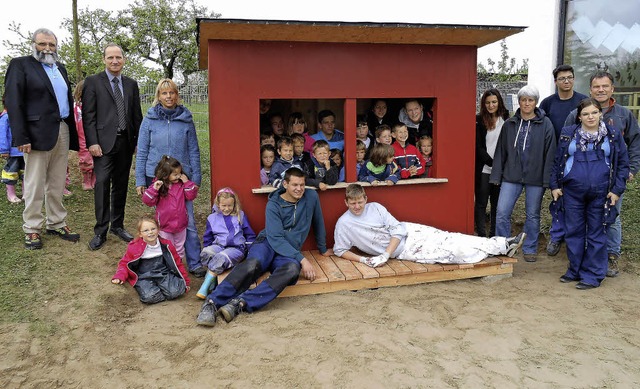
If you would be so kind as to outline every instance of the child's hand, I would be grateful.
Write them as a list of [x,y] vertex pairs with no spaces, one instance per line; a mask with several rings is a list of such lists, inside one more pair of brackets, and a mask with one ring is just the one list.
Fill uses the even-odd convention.
[[119,279],[113,279],[110,281],[114,284],[120,285],[124,284],[124,281],[123,281]]
[[326,160],[324,163],[325,169],[328,169],[326,170],[330,169],[331,165],[331,161],[330,160]]
[[185,293],[185,294],[189,292],[190,290],[190,286],[186,286]]
[[394,182],[390,180],[386,180],[385,183],[386,185],[391,186],[395,184]]
[[417,167],[414,165],[413,165],[408,169],[409,171],[411,176],[413,176],[417,174]]
[[188,178],[183,172],[180,177],[180,180],[184,183],[186,183],[188,180]]
[[375,180],[371,182],[371,185],[374,186],[380,185],[380,181],[376,180]]
[[319,182],[319,189],[322,191],[326,190],[328,186],[327,185],[327,184],[321,182],[320,184]]
[[162,186],[163,185],[163,181],[159,180],[158,180],[156,181],[155,181],[153,186],[155,190],[159,190]]

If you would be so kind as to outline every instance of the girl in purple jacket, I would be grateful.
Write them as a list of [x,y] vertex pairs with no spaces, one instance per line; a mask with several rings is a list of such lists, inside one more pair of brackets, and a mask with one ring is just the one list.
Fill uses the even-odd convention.
[[242,210],[238,196],[231,188],[226,187],[217,192],[212,212],[207,219],[206,230],[203,237],[203,249],[201,253],[201,263],[208,268],[204,282],[196,295],[203,300],[217,284],[217,275],[234,266],[245,258],[249,245],[254,241],[256,236],[250,225],[246,216]]
[[182,172],[182,166],[178,160],[165,155],[160,160],[155,170],[155,178],[152,184],[147,188],[142,197],[143,202],[150,207],[156,207],[156,218],[160,227],[160,236],[172,242],[181,258],[185,258],[184,244],[186,237],[188,221],[186,202],[195,200],[199,188]]

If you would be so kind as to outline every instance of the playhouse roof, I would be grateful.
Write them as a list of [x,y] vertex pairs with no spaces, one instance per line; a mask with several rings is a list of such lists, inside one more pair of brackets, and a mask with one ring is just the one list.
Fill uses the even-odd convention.
[[403,44],[483,46],[523,31],[527,27],[507,26],[429,24],[403,23],[302,21],[232,19],[220,19],[198,18],[199,65],[202,70],[207,68],[208,40],[278,41],[301,42],[367,43],[372,44]]

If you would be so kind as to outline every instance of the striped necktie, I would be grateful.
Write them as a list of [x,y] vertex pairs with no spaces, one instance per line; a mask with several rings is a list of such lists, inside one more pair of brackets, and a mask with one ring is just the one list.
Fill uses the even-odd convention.
[[126,113],[124,100],[122,92],[119,86],[119,80],[116,76],[112,79],[113,85],[114,83],[113,90],[117,108],[118,120],[118,133],[126,132],[127,127],[126,122]]

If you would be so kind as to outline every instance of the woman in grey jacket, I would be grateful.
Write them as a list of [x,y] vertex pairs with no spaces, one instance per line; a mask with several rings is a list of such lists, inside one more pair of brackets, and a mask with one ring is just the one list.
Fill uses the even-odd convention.
[[535,107],[539,100],[539,92],[534,86],[528,85],[518,91],[519,110],[504,123],[495,152],[490,182],[501,185],[496,218],[496,236],[511,237],[511,216],[516,202],[524,189],[525,193],[525,209],[526,215],[524,230],[527,236],[523,246],[524,259],[528,262],[536,262],[538,238],[540,227],[540,219],[541,203],[545,188],[549,188],[549,179],[556,146],[554,127],[543,111]]

